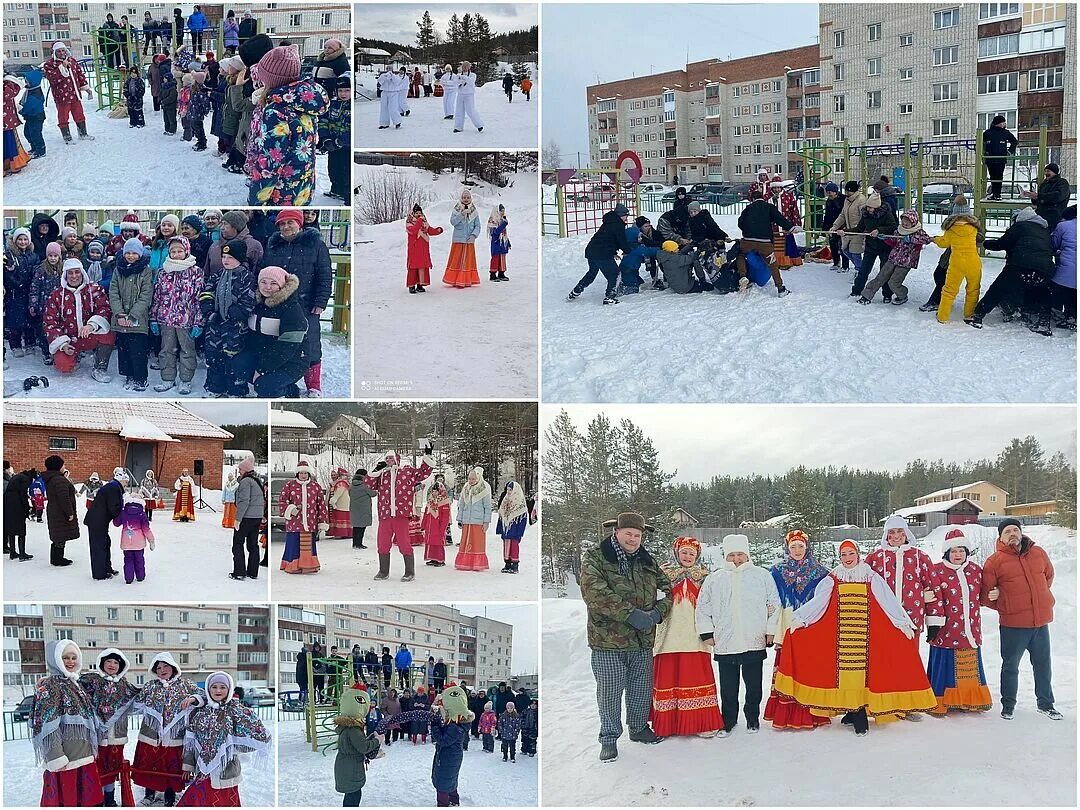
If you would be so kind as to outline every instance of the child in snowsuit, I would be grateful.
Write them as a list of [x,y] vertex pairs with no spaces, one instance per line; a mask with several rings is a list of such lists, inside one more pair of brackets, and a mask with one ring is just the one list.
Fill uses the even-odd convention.
[[487,232],[490,242],[490,250],[489,281],[507,281],[507,255],[511,249],[511,245],[507,231],[508,223],[504,206],[500,204],[492,208],[487,223]]
[[139,689],[127,680],[126,675],[130,664],[122,651],[110,647],[100,653],[97,660],[97,671],[89,671],[79,677],[79,684],[87,694],[96,714],[99,747],[96,758],[96,766],[105,797],[104,807],[118,806],[115,797],[115,782],[119,778],[124,759],[124,748],[127,742],[129,719],[133,705]]
[[113,264],[113,276],[109,288],[109,298],[112,311],[112,328],[115,334],[118,353],[118,371],[125,379],[124,386],[125,390],[145,391],[148,383],[148,338],[151,307],[154,289],[148,254],[138,239],[131,239],[126,242],[122,251]]
[[525,755],[536,757],[536,746],[539,732],[538,701],[532,700],[530,705],[522,714],[522,741],[521,752]]
[[[182,140],[191,141],[193,136],[190,119],[190,104],[195,81],[192,73],[181,73],[178,79],[178,113],[182,128]],[[180,70],[174,68],[174,74]]]
[[350,76],[346,74],[339,77],[335,80],[336,87],[330,101],[327,113],[322,120],[320,147],[328,153],[328,172],[331,182],[330,190],[323,195],[337,199],[347,204],[351,201],[350,186],[351,169],[350,152],[352,93]]
[[173,71],[171,61],[159,54],[154,61],[161,60],[159,66],[161,73],[161,88],[158,96],[158,100],[162,113],[162,117],[165,135],[170,136],[175,135],[177,131],[177,120],[179,100],[179,93],[176,76]]
[[108,291],[110,285],[113,268],[113,259],[107,255],[105,246],[97,239],[89,243],[82,258],[82,262],[89,281],[98,284]]
[[[890,247],[884,240],[875,237],[894,234],[898,226],[898,220],[890,207],[883,202],[880,196],[875,193],[870,195],[867,199],[858,224],[855,230],[866,235],[861,261],[857,267],[857,272],[850,295],[855,296],[861,295],[874,264],[877,259],[883,269],[889,257]],[[887,284],[882,290],[883,296],[888,301],[893,296]]]
[[47,366],[53,365],[53,360],[41,321],[48,301],[53,292],[60,288],[63,278],[62,250],[58,242],[50,242],[44,249],[44,258],[38,263],[32,278],[27,312],[36,332],[38,344],[42,354],[43,363]]
[[36,159],[46,156],[46,146],[42,136],[42,132],[45,119],[45,98],[41,87],[41,83],[44,75],[40,69],[35,67],[27,71],[24,77],[25,85],[21,101],[20,113],[24,119],[23,133],[26,138],[30,148],[30,159]]
[[195,340],[202,332],[203,317],[197,299],[204,286],[203,272],[190,252],[190,243],[186,237],[178,236],[169,241],[169,256],[163,264],[154,287],[150,332],[161,335],[162,345],[160,354],[162,382],[153,388],[159,393],[177,387],[176,379],[179,370],[178,393],[185,395],[191,393],[191,382],[195,374],[197,362]]
[[933,239],[934,244],[945,249],[951,249],[950,261],[937,312],[937,320],[943,324],[948,322],[952,305],[959,291],[961,282],[965,283],[965,301],[963,311],[964,320],[970,323],[979,299],[982,267],[977,248],[977,238],[981,225],[973,216],[960,215],[952,218],[948,229],[941,235]]
[[138,742],[131,767],[132,781],[146,790],[142,805],[153,804],[159,790],[164,793],[164,805],[169,806],[175,805],[175,794],[184,789],[183,753],[190,715],[189,709],[198,702],[193,698],[199,691],[198,686],[184,675],[170,652],[161,652],[154,657],[147,670],[149,677],[136,699],[135,710],[142,713],[143,719],[138,735]]
[[483,751],[490,753],[494,753],[494,734],[497,728],[498,722],[498,717],[493,710],[493,703],[489,701],[484,704],[484,710],[480,717],[478,727],[482,737]]
[[407,233],[407,283],[410,293],[426,292],[425,288],[430,285],[430,272],[432,265],[430,250],[430,237],[440,235],[443,231],[442,227],[431,226],[426,217],[420,204],[416,202],[406,219],[405,226]]
[[520,715],[516,712],[516,705],[512,702],[508,702],[505,712],[498,719],[497,730],[501,745],[504,762],[509,761],[516,762],[516,747],[517,739],[521,732],[522,722]]
[[235,375],[231,362],[243,348],[248,332],[248,320],[257,306],[256,281],[247,264],[247,244],[243,238],[236,238],[221,246],[221,271],[206,275],[204,286],[199,298],[202,315],[206,324],[204,351],[207,366],[206,391],[215,396],[246,395],[248,385],[234,386]]
[[33,517],[34,520],[39,523],[43,522],[43,515],[46,505],[46,490],[43,477],[39,476],[35,477],[29,488],[29,492]]
[[343,691],[339,701],[339,715],[333,718],[338,742],[334,765],[335,787],[337,792],[344,794],[342,807],[359,807],[362,796],[362,790],[366,782],[366,764],[379,754],[380,745],[378,737],[368,732],[367,722],[376,710],[371,706],[370,697],[366,689],[348,688]]
[[299,279],[277,266],[263,267],[259,274],[257,304],[248,324],[249,331],[244,349],[233,360],[234,383],[238,388],[253,384],[258,396],[274,398],[286,396],[295,397],[299,394],[297,382],[304,374],[308,367],[304,348],[309,321],[299,302]]
[[864,305],[871,304],[875,293],[884,286],[891,291],[892,295],[891,304],[902,305],[908,301],[908,289],[903,283],[910,270],[918,266],[922,247],[930,242],[931,238],[922,227],[917,210],[909,209],[902,214],[895,236],[884,237],[885,243],[891,247],[888,257],[877,274],[865,285],[857,302]]
[[152,551],[155,547],[155,538],[141,498],[137,496],[125,496],[125,502],[122,512],[113,519],[113,526],[122,527],[120,545],[124,558],[124,576],[126,584],[131,584],[135,579],[142,583],[145,578],[145,549],[148,544]]
[[205,119],[211,111],[212,107],[209,93],[204,84],[206,77],[206,73],[202,71],[193,71],[191,75],[193,79],[193,84],[191,88],[188,107],[188,119],[191,132],[196,142],[192,151],[200,152],[207,150],[207,137],[205,129]]
[[4,336],[15,357],[23,357],[27,350],[32,350],[36,328],[29,314],[30,297],[35,271],[39,262],[32,245],[29,229],[17,228],[9,235],[4,256],[3,279],[4,303]]
[[145,81],[140,77],[138,67],[133,65],[128,71],[128,76],[124,84],[124,95],[127,107],[130,128],[141,128],[145,126],[143,103],[145,92]]

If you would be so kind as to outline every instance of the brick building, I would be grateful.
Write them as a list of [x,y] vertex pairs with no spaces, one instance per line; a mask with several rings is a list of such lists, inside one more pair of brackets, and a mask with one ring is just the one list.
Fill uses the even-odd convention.
[[146,400],[137,402],[115,401],[96,401],[92,403],[48,401],[6,403],[4,409],[4,456],[19,470],[34,466],[43,471],[45,457],[56,454],[62,456],[74,480],[82,481],[95,471],[108,478],[114,467],[123,466],[139,480],[147,469],[153,469],[159,481],[170,485],[185,467],[194,474],[196,460],[202,459],[204,466],[203,486],[212,490],[221,489],[225,442],[232,440],[232,434],[191,413],[176,403]]

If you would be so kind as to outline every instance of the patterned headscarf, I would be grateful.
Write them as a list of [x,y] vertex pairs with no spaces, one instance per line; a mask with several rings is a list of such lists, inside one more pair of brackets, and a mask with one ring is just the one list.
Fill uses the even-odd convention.
[[[194,754],[197,773],[207,776],[222,770],[240,753],[253,752],[261,756],[268,755],[272,748],[271,736],[255,713],[235,698],[233,680],[226,672],[215,672],[207,677],[203,697],[204,705],[192,712],[187,724],[187,731],[184,741],[185,752]],[[210,697],[209,687],[216,682],[222,682],[228,687],[228,698],[219,704]]]
[[[182,676],[182,672],[170,653],[164,652],[155,656],[148,669],[152,678],[142,689],[137,699],[137,703],[144,715],[144,720],[149,722],[163,739],[167,736],[174,740],[182,739],[184,731],[184,722],[189,716],[192,709],[181,710],[180,705],[184,699],[198,693],[198,688],[194,682]],[[161,679],[154,671],[154,667],[160,662],[165,662],[173,668],[174,674],[168,679]]]
[[[140,691],[125,678],[129,662],[120,650],[108,647],[98,655],[98,672],[89,672],[80,677],[79,682],[87,694],[96,711],[99,733],[104,741],[115,729],[125,731],[132,706]],[[102,665],[109,658],[118,660],[120,667],[116,675],[105,675]]]
[[[674,586],[688,580],[701,583],[709,573],[708,567],[702,564],[702,548],[700,542],[694,537],[677,537],[673,544],[671,556],[665,563],[661,564],[661,569]],[[690,547],[695,549],[697,556],[693,565],[685,566],[679,561],[678,554],[683,547]]]
[[88,741],[96,754],[99,742],[97,727],[97,716],[89,697],[77,680],[78,669],[74,674],[67,672],[63,665],[62,654],[69,647],[74,647],[79,656],[81,670],[82,652],[72,640],[62,640],[46,644],[46,664],[50,674],[37,683],[29,720],[29,724],[36,761],[40,764],[45,762],[49,754],[61,741],[75,739]]
[[[801,596],[807,588],[813,588],[822,578],[828,574],[828,570],[815,559],[806,534],[800,530],[793,530],[785,536],[785,558],[778,566],[785,585]],[[806,554],[803,559],[797,561],[792,558],[788,548],[793,541],[801,541],[806,547]]]

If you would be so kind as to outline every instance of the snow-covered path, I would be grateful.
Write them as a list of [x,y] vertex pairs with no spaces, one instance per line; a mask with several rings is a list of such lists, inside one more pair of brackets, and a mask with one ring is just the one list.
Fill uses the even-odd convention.
[[[1011,723],[998,717],[1000,655],[997,614],[983,609],[983,662],[996,707],[984,714],[951,714],[942,720],[925,716],[921,723],[871,724],[868,737],[858,738],[838,721],[813,731],[777,731],[764,721],[759,734],[747,734],[742,721],[729,739],[670,738],[655,747],[619,740],[619,759],[611,765],[600,764],[595,689],[585,631],[585,603],[571,598],[545,600],[543,608],[543,680],[548,686],[541,726],[545,806],[866,806],[1012,806],[1036,803],[1042,806],[1076,806],[1077,721],[1076,714],[1076,532],[1056,527],[1032,526],[1024,530],[1046,549],[1055,565],[1055,620],[1052,625],[1054,693],[1065,720],[1056,722],[1036,713],[1032,672],[1026,659],[1021,663],[1017,711]],[[991,527],[976,527],[982,547],[992,547],[996,533]],[[765,703],[772,674],[773,654],[769,654],[763,676]],[[920,648],[924,662],[928,655],[925,640]]]
[[[989,315],[981,332],[963,323],[959,301],[948,325],[937,324],[934,314],[917,310],[933,289],[932,271],[942,251],[931,244],[923,250],[919,268],[906,278],[911,300],[902,307],[883,305],[879,296],[873,305],[861,306],[848,296],[854,272],[835,273],[829,265],[809,263],[783,272],[792,295],[779,300],[771,284],[742,295],[682,295],[652,291],[646,283],[640,295],[623,297],[617,306],[600,306],[605,287],[602,275],[574,303],[565,297],[588,268],[582,255],[589,236],[563,238],[543,238],[543,397],[547,402],[1076,402],[1076,334],[1057,329],[1052,339],[1035,335],[1019,323],[1003,324],[999,310]],[[987,258],[983,264],[983,292],[1003,267],[1003,259]],[[716,221],[728,234],[739,235],[735,217],[719,216]]]
[[[490,81],[476,90],[476,108],[484,124],[484,131],[480,132],[466,119],[464,132],[454,133],[454,121],[443,118],[443,99],[434,97],[407,100],[411,114],[403,119],[400,129],[378,129],[379,99],[359,100],[354,103],[353,144],[358,149],[446,149],[469,148],[504,149],[536,149],[538,142],[538,125],[540,97],[535,87],[528,102],[516,87],[512,102],[508,102],[499,81]],[[370,73],[361,73],[360,81],[370,85],[373,96],[376,77]],[[536,82],[535,65],[532,73]]]
[[[229,173],[220,167],[224,159],[216,154],[217,138],[209,135],[210,117],[204,122],[208,137],[208,150],[197,154],[191,150],[195,142],[182,141],[182,126],[174,136],[165,136],[161,113],[155,112],[148,93],[144,108],[145,128],[131,129],[126,118],[109,119],[107,110],[98,111],[84,99],[88,133],[96,140],[80,141],[72,124],[73,144],[65,145],[56,124],[56,108],[50,97],[43,132],[47,152],[46,157],[33,161],[19,173],[3,178],[5,205],[35,207],[50,210],[67,206],[112,207],[155,207],[247,205],[246,176]],[[336,207],[341,203],[322,194],[330,188],[325,154],[316,157],[317,172],[315,206]]]
[[217,511],[199,510],[194,523],[172,522],[172,507],[154,511],[151,527],[156,538],[154,550],[145,550],[146,579],[127,585],[123,575],[123,553],[119,547],[120,528],[111,528],[113,567],[122,573],[108,580],[95,582],[91,575],[87,526],[80,524],[85,515],[85,498],[77,496],[81,537],[66,544],[64,555],[74,563],[65,567],[50,566],[47,523],[28,522],[27,552],[34,555],[34,560],[22,562],[5,559],[4,598],[15,601],[31,601],[49,595],[71,601],[135,602],[178,597],[196,601],[218,601],[261,602],[269,599],[267,569],[262,569],[258,580],[235,581],[227,576],[232,570],[232,531],[221,527],[221,491],[203,490],[203,498]]
[[[486,536],[486,553],[490,569],[482,572],[456,570],[453,564],[459,548],[460,530],[452,521],[451,532],[455,545],[444,547],[446,567],[431,567],[424,564],[424,546],[415,546],[416,578],[412,583],[399,582],[404,570],[400,553],[395,548],[391,555],[391,574],[389,580],[376,582],[372,579],[378,571],[376,544],[378,525],[377,521],[365,533],[365,550],[353,549],[351,538],[326,538],[318,540],[317,549],[321,570],[315,575],[292,575],[280,571],[279,566],[284,546],[284,535],[276,532],[272,538],[270,557],[273,581],[272,590],[274,600],[300,603],[317,598],[332,601],[352,601],[437,598],[446,601],[530,601],[538,599],[540,523],[529,526],[520,547],[520,571],[517,575],[503,574],[502,541],[495,533],[497,516],[493,516]],[[452,514],[457,515],[455,501]]]
[[[497,743],[495,753],[484,753],[480,740],[471,740],[460,770],[459,791],[462,806],[513,807],[535,807],[538,803],[538,758],[518,755],[515,763],[503,763]],[[279,805],[284,806],[332,807],[341,803],[341,794],[335,792],[333,768],[336,750],[316,754],[305,740],[303,724],[297,720],[279,722]],[[430,807],[436,798],[430,778],[434,745],[413,745],[407,741],[400,741],[382,749],[386,753],[368,766],[362,802],[364,806]]]
[[[356,278],[355,309],[356,395],[365,398],[526,398],[538,396],[537,278],[537,174],[514,174],[511,187],[500,189],[481,182],[471,188],[483,224],[476,246],[480,286],[456,290],[441,283],[451,245],[450,212],[462,189],[458,173],[437,176],[415,168],[357,166],[355,180],[363,197],[364,182],[384,171],[400,172],[429,189],[429,199],[422,204],[430,222],[444,228],[444,234],[431,238],[432,283],[424,294],[410,294],[405,285],[407,242],[404,220],[354,228]],[[488,282],[489,243],[484,226],[491,208],[500,202],[506,207],[512,248],[507,260],[509,282]]]

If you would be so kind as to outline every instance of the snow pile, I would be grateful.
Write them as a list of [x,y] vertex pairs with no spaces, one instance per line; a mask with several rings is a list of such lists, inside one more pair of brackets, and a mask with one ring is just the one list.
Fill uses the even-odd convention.
[[497,78],[477,88],[475,99],[477,111],[484,125],[484,132],[478,132],[466,118],[464,132],[454,133],[454,120],[444,120],[443,98],[430,97],[406,100],[411,114],[402,120],[401,129],[378,129],[380,100],[375,97],[376,75],[368,73],[361,74],[360,79],[365,88],[354,105],[354,146],[363,149],[455,149],[460,147],[495,149],[536,149],[538,144],[539,92],[539,73],[535,64],[529,64],[534,87],[529,102],[515,85],[512,103],[508,102],[501,83],[502,76],[511,67],[500,64]]
[[[165,136],[161,113],[155,112],[148,90],[144,105],[145,128],[129,128],[127,117],[109,119],[108,110],[95,110],[97,101],[83,101],[88,131],[95,141],[80,141],[72,124],[73,144],[65,145],[57,126],[57,108],[50,94],[43,131],[48,155],[33,161],[19,173],[3,178],[5,205],[55,209],[58,205],[104,207],[247,205],[246,176],[231,174],[220,167],[225,158],[216,153],[217,138],[209,135],[211,116],[204,121],[209,146],[205,152],[193,153],[194,142],[182,141],[182,126],[175,136]],[[338,204],[321,193],[330,189],[326,154],[316,157],[317,172],[315,201],[322,200],[331,208]]]
[[[403,220],[366,227],[354,250],[357,272],[355,356],[357,395],[367,398],[433,397],[498,398],[535,397],[537,393],[537,174],[530,172],[511,175],[509,187],[500,189],[483,182],[470,186],[481,220],[481,233],[475,244],[481,285],[458,290],[441,284],[451,245],[450,213],[463,188],[459,172],[438,175],[413,167],[357,166],[354,181],[360,188],[385,171],[400,172],[429,191],[423,207],[430,222],[445,231],[431,239],[432,283],[425,294],[410,294],[406,285],[407,234]],[[490,242],[486,234],[486,222],[491,209],[500,202],[506,209],[511,250],[507,258],[509,282],[489,283]]]
[[[573,303],[565,297],[588,268],[583,255],[589,234],[566,238],[544,237],[543,340],[543,399],[552,402],[660,402],[683,401],[756,402],[1002,402],[1074,402],[1076,394],[1076,334],[1057,329],[1052,339],[1035,335],[1019,324],[1003,324],[999,310],[990,315],[981,331],[962,323],[962,301],[955,302],[950,324],[938,324],[934,314],[917,310],[933,290],[932,272],[942,251],[932,244],[923,249],[919,267],[906,278],[910,301],[901,307],[881,304],[880,294],[873,305],[861,306],[848,296],[855,271],[837,273],[827,264],[808,263],[782,272],[792,295],[779,300],[771,283],[744,294],[679,295],[653,291],[647,281],[639,295],[623,297],[617,306],[600,307],[605,285],[602,275]],[[1002,258],[983,259],[983,293],[1003,267]],[[738,237],[737,216],[716,216],[718,224],[730,235]]]
[[431,567],[424,564],[424,546],[413,546],[417,579],[412,583],[401,583],[400,578],[404,571],[401,555],[395,548],[391,555],[391,574],[389,580],[376,582],[372,579],[378,571],[377,551],[378,517],[373,515],[375,522],[365,533],[365,549],[353,549],[351,538],[322,538],[316,543],[321,570],[315,575],[291,575],[280,571],[278,567],[284,548],[284,533],[273,532],[270,560],[273,571],[273,594],[280,601],[301,603],[311,598],[313,592],[332,594],[336,601],[357,601],[402,598],[411,593],[417,598],[438,598],[445,601],[489,601],[535,599],[539,577],[539,524],[528,526],[520,547],[520,570],[518,574],[503,574],[502,539],[495,533],[497,516],[493,515],[486,536],[486,553],[490,569],[484,572],[460,571],[454,567],[461,532],[456,523],[457,501],[451,507],[451,532],[455,545],[444,546],[446,567]]
[[[215,510],[197,509],[195,523],[173,522],[171,505],[154,511],[151,524],[156,539],[155,550],[145,549],[146,579],[141,583],[126,584],[123,575],[123,553],[119,546],[120,528],[110,527],[112,566],[121,573],[109,580],[95,581],[91,576],[87,529],[81,522],[85,514],[85,497],[78,493],[76,499],[82,537],[66,544],[65,556],[74,563],[66,567],[52,567],[49,563],[50,544],[46,523],[27,522],[27,552],[34,555],[34,560],[23,562],[5,560],[5,598],[16,601],[30,601],[41,598],[45,588],[69,601],[152,601],[173,593],[195,601],[231,600],[246,602],[265,601],[268,597],[268,580],[265,569],[257,580],[238,581],[227,578],[232,569],[231,544],[233,530],[221,527],[222,508],[220,490],[200,489],[195,484],[194,498],[201,496]],[[166,497],[173,481],[162,481]],[[236,468],[224,467],[223,476]]]
[[[516,763],[503,762],[497,744],[496,753],[484,754],[480,740],[470,740],[470,747],[465,753],[459,776],[459,792],[462,806],[515,807],[535,807],[538,803],[538,758],[518,754]],[[333,772],[336,750],[316,754],[306,741],[302,722],[298,719],[279,722],[277,727],[280,735],[279,757],[284,766],[279,770],[278,801],[279,806],[331,807],[340,804],[342,794],[336,793]],[[435,791],[430,778],[434,747],[430,740],[426,745],[400,741],[382,749],[386,753],[367,767],[367,781],[363,789],[364,806],[424,807],[434,801]]]
[[[983,609],[983,660],[996,708],[985,714],[951,714],[945,719],[926,718],[919,724],[902,722],[879,727],[872,723],[868,738],[860,739],[835,719],[831,726],[811,731],[777,731],[763,721],[760,734],[747,735],[743,719],[728,739],[670,738],[658,746],[635,745],[624,736],[619,742],[619,758],[613,765],[600,765],[595,690],[586,638],[585,603],[572,599],[547,600],[544,605],[543,645],[545,682],[559,685],[557,698],[547,701],[541,731],[545,762],[544,794],[547,805],[657,806],[760,805],[785,806],[860,806],[872,795],[876,804],[908,806],[952,804],[967,806],[1012,806],[1029,803],[1036,785],[1041,806],[1076,806],[1076,532],[1058,527],[1031,526],[1025,532],[1046,549],[1056,567],[1054,591],[1057,602],[1052,630],[1055,698],[1066,719],[1056,723],[1036,713],[1032,672],[1026,659],[1021,663],[1017,712],[1011,723],[998,718],[999,625],[994,611]],[[769,654],[764,673],[762,711],[770,689],[773,655]],[[857,775],[857,788],[843,778],[834,763],[843,763],[842,772]],[[1007,768],[984,745],[990,739],[993,752],[1008,752]],[[911,778],[897,778],[899,771],[887,763],[901,763]],[[921,642],[922,659],[929,657],[925,641]]]
[[[34,764],[34,751],[30,740],[5,741],[3,748],[4,774],[4,805],[8,807],[38,807],[41,796],[42,768]],[[243,806],[272,807],[275,803],[275,763],[272,756],[257,757],[242,755],[242,781],[239,787],[240,801]],[[133,760],[137,743],[137,734],[131,733],[125,748],[125,757],[129,763]],[[145,789],[132,785],[137,805],[143,797]],[[276,734],[273,721],[265,721],[272,734]],[[117,787],[116,799],[119,804],[120,795]]]

